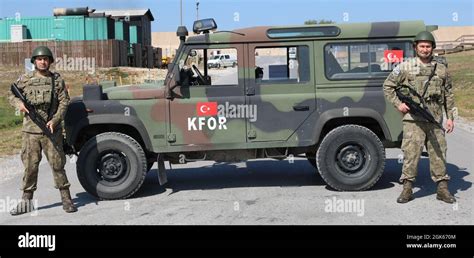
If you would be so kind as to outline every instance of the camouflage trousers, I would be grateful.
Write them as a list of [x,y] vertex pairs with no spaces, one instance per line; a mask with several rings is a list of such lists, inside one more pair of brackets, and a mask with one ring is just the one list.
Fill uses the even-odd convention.
[[424,147],[427,149],[429,157],[430,172],[432,180],[436,182],[450,179],[446,172],[446,156],[447,146],[444,132],[433,124],[425,122],[403,121],[403,139],[401,148],[403,152],[403,162],[402,175],[400,179],[401,182],[406,179],[414,182],[418,171],[417,169],[419,160]]
[[64,168],[66,161],[65,153],[62,150],[62,133],[59,131],[54,133],[54,138],[60,151],[57,150],[49,138],[43,134],[38,134],[23,132],[22,141],[22,148],[21,157],[25,170],[24,169],[23,184],[20,190],[27,191],[35,191],[37,188],[37,184],[39,165],[42,158],[42,151],[44,152],[52,171],[54,178],[55,188],[62,189],[68,189],[70,185],[67,178]]

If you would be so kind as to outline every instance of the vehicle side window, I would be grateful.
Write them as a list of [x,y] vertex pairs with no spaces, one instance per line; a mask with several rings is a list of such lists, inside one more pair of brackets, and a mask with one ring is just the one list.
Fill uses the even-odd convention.
[[[236,85],[238,84],[238,70],[237,49],[233,48],[227,48],[223,49],[193,49],[189,51],[189,53],[184,62],[186,67],[191,69],[194,78],[198,78],[200,73],[206,80],[204,81],[196,79],[193,84],[194,85]],[[207,62],[206,64],[204,56],[207,55]],[[207,65],[207,70],[203,68]],[[194,64],[198,71],[193,67]],[[216,53],[222,53],[220,54],[214,54]],[[192,54],[194,50],[194,54]]]
[[310,80],[309,46],[286,46],[284,47],[259,47],[255,49],[255,78],[257,83],[304,83]]
[[351,43],[329,44],[325,46],[324,56],[325,62],[325,74],[328,79],[356,79],[379,78],[387,77],[394,67],[403,60],[403,58],[413,57],[413,50],[410,42],[382,42],[380,43]]

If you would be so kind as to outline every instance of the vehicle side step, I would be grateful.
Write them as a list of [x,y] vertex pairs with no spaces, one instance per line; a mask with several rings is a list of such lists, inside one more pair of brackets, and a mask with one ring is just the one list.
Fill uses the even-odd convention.
[[[286,159],[288,156],[288,148],[285,148],[285,154],[277,153],[279,154],[274,155],[270,155],[267,151],[267,149],[264,149],[264,151],[265,157],[269,158],[280,159]],[[276,149],[269,149],[271,150],[275,150]],[[276,152],[278,151],[274,151]]]

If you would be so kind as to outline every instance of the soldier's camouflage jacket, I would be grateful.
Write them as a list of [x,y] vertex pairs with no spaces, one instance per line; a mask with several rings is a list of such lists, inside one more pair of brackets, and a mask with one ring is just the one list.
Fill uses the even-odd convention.
[[[448,119],[454,120],[454,97],[452,91],[452,81],[446,67],[443,63],[437,62],[433,60],[428,64],[424,64],[417,58],[403,62],[395,68],[384,82],[384,93],[386,98],[397,108],[401,103],[394,90],[400,86],[407,86],[413,88],[421,97],[423,94],[424,86],[436,64],[436,70],[434,76],[430,81],[424,99],[434,117],[437,121],[442,122],[443,116],[443,110],[444,108]],[[403,118],[404,121],[425,121],[421,118],[406,112]],[[411,97],[415,102],[420,103],[419,99],[411,94],[407,88],[402,87],[402,93]]]
[[[48,123],[48,115],[51,107],[51,111],[53,124],[56,131],[61,129],[61,122],[64,118],[70,98],[65,87],[64,81],[58,73],[50,73],[50,76],[46,77],[41,76],[35,71],[21,75],[16,84],[29,103],[35,107],[39,115]],[[41,129],[27,116],[25,114],[23,121],[23,127],[21,131],[31,133],[42,133]],[[20,99],[16,98],[11,91],[8,91],[8,97],[10,104],[18,110],[21,102]],[[52,81],[53,75],[55,80],[54,91],[54,96],[53,105],[51,105]]]

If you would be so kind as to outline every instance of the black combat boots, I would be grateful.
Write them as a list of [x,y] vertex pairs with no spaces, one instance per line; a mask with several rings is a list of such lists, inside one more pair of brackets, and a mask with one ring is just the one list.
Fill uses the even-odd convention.
[[32,202],[33,196],[33,191],[24,191],[23,193],[22,200],[18,203],[16,207],[10,211],[10,214],[14,216],[23,214],[28,213],[34,210],[33,201]]
[[72,213],[77,211],[77,209],[74,205],[71,198],[69,189],[60,189],[61,197],[63,206],[63,210],[68,213]]
[[400,203],[406,203],[412,200],[413,198],[413,193],[412,189],[413,185],[413,182],[408,180],[404,180],[403,183],[403,188],[402,192],[398,198],[397,197],[397,202]]
[[452,203],[456,202],[456,201],[455,197],[451,195],[448,189],[448,182],[445,180],[443,180],[438,182],[437,193],[437,199],[443,201],[447,203]]

